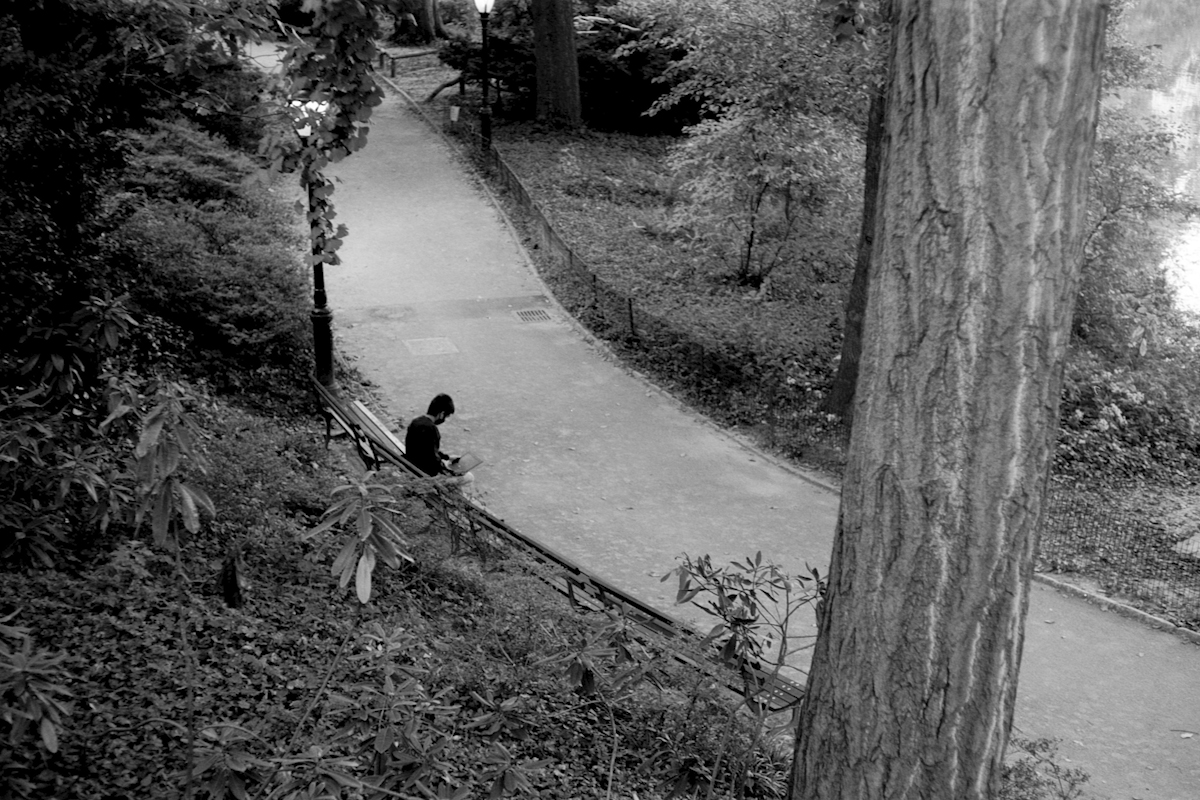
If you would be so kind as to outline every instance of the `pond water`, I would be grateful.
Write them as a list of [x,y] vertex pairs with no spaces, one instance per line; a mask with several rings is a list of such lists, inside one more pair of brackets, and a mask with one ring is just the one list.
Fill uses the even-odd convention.
[[[1183,132],[1179,146],[1167,168],[1167,178],[1176,189],[1200,202],[1200,2],[1196,0],[1135,0],[1126,12],[1123,22],[1126,34],[1134,44],[1154,46],[1162,69],[1161,79],[1153,90],[1123,91],[1120,97],[1112,102],[1138,114],[1160,117]],[[1200,313],[1200,220],[1180,227],[1171,257],[1171,265],[1179,291],[1179,302],[1186,307]]]

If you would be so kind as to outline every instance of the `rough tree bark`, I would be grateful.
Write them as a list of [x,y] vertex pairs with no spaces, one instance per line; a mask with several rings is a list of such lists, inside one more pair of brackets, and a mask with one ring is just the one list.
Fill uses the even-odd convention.
[[403,35],[410,29],[405,26],[411,25],[423,41],[431,42],[437,39],[447,39],[449,35],[444,26],[436,0],[394,0],[390,8],[397,21],[397,34]]
[[539,121],[565,127],[578,127],[581,123],[581,104],[574,24],[574,3],[570,0],[532,0],[531,7],[533,18],[536,77],[536,114]]
[[793,797],[806,799],[989,798],[997,787],[1012,720],[1032,565],[1056,425],[1061,376],[1082,252],[1086,185],[1097,114],[1106,8],[1103,0],[896,0],[881,186],[855,414],[829,581],[797,744]]

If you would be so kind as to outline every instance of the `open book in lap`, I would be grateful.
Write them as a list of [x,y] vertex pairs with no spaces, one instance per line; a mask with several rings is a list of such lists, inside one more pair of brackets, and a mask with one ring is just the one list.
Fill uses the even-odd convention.
[[463,475],[483,463],[482,459],[469,452],[445,463],[447,468],[452,473],[458,475]]

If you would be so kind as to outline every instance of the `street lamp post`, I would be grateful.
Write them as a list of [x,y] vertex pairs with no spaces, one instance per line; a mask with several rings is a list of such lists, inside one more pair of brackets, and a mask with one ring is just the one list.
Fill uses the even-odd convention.
[[481,22],[483,90],[482,105],[480,112],[480,120],[481,142],[482,148],[485,153],[490,150],[492,137],[492,110],[490,105],[489,92],[490,77],[489,68],[489,16],[494,6],[495,0],[474,0]]
[[[314,181],[311,173],[313,160],[308,156],[303,165],[302,178],[306,189],[311,258],[313,269],[313,308],[310,315],[312,320],[315,363],[315,376],[318,382],[325,386],[333,385],[333,374],[332,313],[327,304],[321,246],[321,229],[318,218],[321,212],[316,201]],[[307,143],[322,119],[329,111],[330,103],[318,101],[304,102],[297,100],[292,102],[296,131],[301,140]]]

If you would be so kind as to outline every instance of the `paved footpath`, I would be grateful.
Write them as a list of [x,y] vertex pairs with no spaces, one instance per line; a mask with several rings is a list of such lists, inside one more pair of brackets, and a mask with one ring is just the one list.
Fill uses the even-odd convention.
[[[475,471],[485,502],[497,515],[654,605],[700,624],[704,619],[672,607],[672,585],[658,582],[682,552],[711,555],[717,564],[758,552],[794,570],[828,563],[838,498],[805,475],[741,444],[626,370],[586,337],[550,298],[500,214],[439,139],[394,93],[372,118],[369,146],[332,170],[341,181],[332,200],[351,233],[342,252],[344,265],[328,270],[327,281],[339,350],[382,390],[388,419],[396,424],[418,414],[436,392],[451,392],[460,411],[442,428],[447,450],[475,452],[488,462]],[[1096,797],[1147,800],[1200,799],[1200,647],[1034,585],[1016,725],[1024,735],[1060,738],[1063,762],[1089,771]]]

